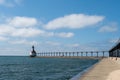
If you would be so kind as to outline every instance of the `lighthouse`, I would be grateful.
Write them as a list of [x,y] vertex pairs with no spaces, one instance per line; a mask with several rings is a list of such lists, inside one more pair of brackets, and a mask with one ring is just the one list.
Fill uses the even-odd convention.
[[30,57],[36,57],[36,51],[34,50],[34,46],[32,46],[32,51],[30,53]]

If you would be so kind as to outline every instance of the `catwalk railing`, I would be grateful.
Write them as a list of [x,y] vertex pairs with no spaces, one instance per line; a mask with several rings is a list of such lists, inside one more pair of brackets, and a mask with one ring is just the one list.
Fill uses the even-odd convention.
[[119,59],[120,57],[120,39],[116,42],[115,46],[112,47],[109,51],[109,56],[112,57],[116,57],[116,61],[118,57]]
[[43,52],[37,53],[37,56],[42,57],[108,57],[105,55],[108,55],[108,51],[81,51],[79,52]]

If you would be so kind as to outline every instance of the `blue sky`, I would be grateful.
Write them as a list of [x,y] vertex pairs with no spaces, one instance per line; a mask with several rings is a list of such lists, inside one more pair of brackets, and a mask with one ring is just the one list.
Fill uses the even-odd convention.
[[115,43],[118,40],[120,36],[120,30],[119,25],[120,20],[119,15],[120,17],[120,4],[119,6],[120,1],[118,0],[91,0],[93,1],[87,0],[85,1],[83,0],[34,0],[36,1],[31,0],[0,0],[0,55],[29,55],[29,53],[31,49],[31,45],[35,45],[36,50],[37,52],[48,51],[81,51],[102,50],[109,50]]

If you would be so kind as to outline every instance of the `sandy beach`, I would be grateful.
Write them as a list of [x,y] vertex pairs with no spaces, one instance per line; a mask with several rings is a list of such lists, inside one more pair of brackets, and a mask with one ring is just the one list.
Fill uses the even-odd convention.
[[83,74],[79,80],[120,80],[120,76],[119,78],[120,74],[120,59],[117,60],[117,62],[115,58],[112,59],[110,58],[105,58],[103,59],[98,63],[94,65],[92,69],[91,69],[87,72]]

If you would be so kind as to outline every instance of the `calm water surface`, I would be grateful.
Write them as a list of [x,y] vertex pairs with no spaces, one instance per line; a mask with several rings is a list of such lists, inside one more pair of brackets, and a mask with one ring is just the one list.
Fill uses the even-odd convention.
[[38,58],[22,57],[0,57],[0,80],[69,80],[69,79],[85,69],[96,63],[99,60],[91,59],[74,59],[58,58]]

